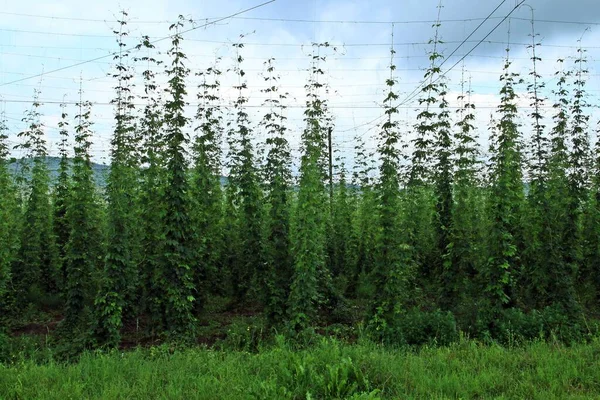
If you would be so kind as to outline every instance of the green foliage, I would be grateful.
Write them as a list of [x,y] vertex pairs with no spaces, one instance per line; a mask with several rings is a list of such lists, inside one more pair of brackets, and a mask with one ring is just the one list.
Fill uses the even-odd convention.
[[[276,330],[305,350],[328,335],[359,342],[369,336],[383,342],[424,346],[454,343],[462,331],[481,340],[511,345],[539,339],[569,342],[590,340],[596,329],[600,291],[600,141],[590,150],[591,124],[587,92],[587,58],[581,44],[570,71],[557,68],[551,126],[544,115],[546,90],[540,75],[535,30],[532,36],[527,112],[520,105],[525,91],[518,74],[512,74],[508,52],[500,82],[500,105],[491,114],[490,157],[478,150],[476,98],[463,73],[457,113],[450,113],[448,70],[443,70],[439,16],[423,82],[403,101],[398,100],[393,48],[381,118],[357,126],[353,141],[335,128],[328,101],[331,97],[326,65],[330,43],[313,44],[299,148],[290,115],[294,114],[272,58],[264,63],[261,107],[251,102],[252,91],[243,56],[243,40],[234,45],[234,67],[221,71],[219,58],[196,74],[195,93],[189,93],[190,68],[182,47],[182,35],[190,30],[183,16],[171,26],[170,51],[162,53],[158,43],[145,35],[133,52],[128,50],[127,13],[121,12],[115,32],[118,48],[114,55],[114,128],[106,183],[97,183],[92,166],[92,106],[80,96],[74,124],[69,119],[65,100],[59,124],[60,158],[48,157],[38,92],[23,121],[26,128],[14,139],[3,120],[0,126],[0,316],[2,329],[13,336],[45,330],[56,358],[74,360],[82,350],[95,346],[109,348],[168,340],[152,357],[173,356],[184,342],[218,343],[223,349],[257,353],[270,344]],[[289,365],[269,364],[292,372],[282,381],[251,387],[257,397],[342,398],[388,396],[386,384],[376,395],[349,352],[334,362],[296,360]],[[490,393],[473,391],[449,390],[448,397],[481,397]],[[237,97],[228,105],[229,95],[220,85],[233,77]],[[26,154],[19,164],[9,159],[14,141]],[[74,158],[70,164],[69,125],[75,125]],[[134,81],[143,83],[143,93],[135,97]],[[14,353],[30,354],[17,345],[7,344]],[[354,160],[346,154],[351,141],[355,147]],[[526,113],[529,129],[520,128]],[[187,102],[194,98],[195,117]],[[166,69],[158,58],[169,58]],[[410,102],[417,96],[415,115]],[[482,158],[490,168],[482,172]],[[407,108],[404,121],[399,108]]]
[[100,222],[100,213],[94,184],[90,158],[91,139],[93,135],[90,118],[91,112],[91,104],[80,100],[78,104],[79,112],[75,117],[78,121],[75,130],[75,155],[72,168],[72,185],[65,216],[69,229],[69,238],[65,250],[65,273],[66,277],[65,294],[65,305],[63,327],[67,335],[80,331],[89,324],[89,310],[92,305],[97,289],[97,277],[103,254],[103,241]]
[[515,102],[517,98],[514,88],[515,83],[519,83],[518,74],[509,72],[510,64],[508,52],[503,74],[500,79],[503,84],[500,94],[502,99],[498,109],[500,117],[496,127],[496,135],[493,139],[492,152],[490,214],[492,222],[492,230],[489,236],[489,258],[484,270],[486,285],[485,290],[489,296],[491,309],[498,310],[508,304],[513,304],[516,300],[514,292],[516,278],[520,270],[521,264],[522,235],[521,216],[524,198],[524,187],[522,177],[522,158],[519,128],[516,121],[517,107]]
[[393,91],[396,80],[394,76],[395,66],[393,62],[394,50],[391,49],[390,78],[387,82],[389,90],[385,100],[386,106],[385,110],[387,119],[382,125],[378,150],[381,159],[380,174],[380,181],[376,189],[377,193],[378,213],[376,217],[378,225],[378,232],[376,250],[376,266],[374,272],[375,297],[372,307],[372,323],[376,330],[386,326],[401,312],[406,300],[412,295],[409,291],[409,283],[412,277],[413,271],[411,248],[406,242],[408,238],[404,236],[400,225],[402,208],[400,203],[399,180],[399,171],[400,155],[397,147],[399,142],[398,122],[394,119],[398,111],[392,104],[398,97]]
[[55,293],[57,289],[57,257],[54,236],[52,230],[52,212],[49,189],[50,180],[49,173],[45,160],[47,153],[38,99],[40,94],[36,91],[32,108],[28,111],[24,120],[28,125],[27,129],[19,133],[18,137],[23,138],[24,142],[21,147],[26,150],[33,161],[31,176],[27,189],[27,197],[19,250],[13,269],[12,279],[16,291],[17,307],[25,307],[32,302],[34,293]]
[[103,280],[95,303],[97,324],[94,335],[99,344],[115,347],[119,344],[123,317],[127,304],[133,305],[132,301],[126,302],[128,294],[135,293],[137,280],[136,242],[137,238],[135,226],[136,218],[136,205],[138,177],[138,158],[135,152],[138,144],[137,132],[134,125],[132,84],[133,74],[126,62],[130,53],[125,50],[126,44],[124,40],[127,35],[127,12],[121,11],[118,30],[115,30],[119,52],[114,58],[117,62],[115,67],[116,72],[111,76],[118,81],[115,89],[116,97],[112,102],[115,107],[115,128],[111,145],[111,168],[107,184],[108,204],[108,241],[104,269]]
[[513,308],[504,310],[494,324],[491,334],[494,339],[505,345],[514,345],[528,343],[536,339],[545,340],[550,340],[571,345],[583,341],[597,333],[598,328],[587,325],[585,321],[575,316],[569,316],[560,305],[545,307],[539,311],[535,310],[526,314],[522,310]]
[[[414,147],[412,154],[407,185],[406,199],[407,203],[407,221],[406,226],[409,237],[409,243],[414,249],[414,258],[422,285],[433,286],[434,291],[438,291],[435,284],[429,285],[436,281],[440,272],[441,257],[445,252],[440,253],[439,246],[446,246],[438,235],[444,230],[438,209],[447,207],[451,200],[448,157],[449,135],[447,104],[444,99],[445,87],[439,83],[443,77],[438,63],[442,56],[437,50],[441,40],[439,33],[439,17],[441,10],[441,3],[438,9],[438,21],[433,26],[435,30],[434,38],[430,42],[434,45],[429,55],[430,65],[424,76],[424,85],[420,86],[418,103],[421,107],[416,117],[415,131],[416,136],[412,143]],[[439,95],[442,100],[439,111],[435,108]],[[444,191],[445,198],[439,197],[440,189]]]
[[228,327],[225,339],[217,343],[216,347],[224,351],[241,351],[254,353],[258,353],[267,343],[269,332],[268,327],[261,321],[247,321],[243,320],[239,322],[235,321]]
[[341,399],[378,399],[377,395],[380,391],[371,389],[371,384],[359,366],[355,364],[351,357],[343,357],[340,350],[335,347],[328,352],[337,362],[326,361],[323,357],[317,357],[310,353],[299,355],[293,355],[282,363],[280,371],[283,371],[271,385],[263,385],[260,389],[259,395],[268,397],[273,396],[284,396],[280,398],[304,398],[309,399],[318,398]]
[[[440,2],[438,9],[438,20],[435,25],[435,37],[433,41],[433,50],[429,55],[431,64],[424,77],[430,81],[422,90],[429,95],[425,102],[429,108],[434,98],[438,103],[439,110],[431,115],[431,124],[427,129],[431,128],[433,135],[431,155],[434,159],[433,166],[433,184],[435,200],[435,214],[434,218],[435,240],[435,262],[431,263],[424,272],[435,282],[443,273],[443,261],[448,258],[448,248],[450,244],[449,234],[452,229],[453,186],[453,164],[451,159],[452,141],[449,105],[447,98],[447,87],[445,75],[441,75],[441,71],[438,63],[443,59],[443,55],[437,52],[437,47],[441,40],[439,33],[440,22],[439,17],[442,7]],[[421,129],[425,129],[425,125],[421,125]]]
[[[528,286],[532,292],[532,297],[536,299],[536,306],[540,308],[556,303],[561,303],[568,309],[575,311],[574,275],[570,261],[571,253],[569,249],[571,241],[568,230],[572,223],[567,217],[569,215],[570,199],[568,176],[569,160],[566,140],[568,125],[568,73],[563,71],[561,66],[556,74],[558,78],[557,86],[554,92],[556,100],[553,106],[555,113],[553,117],[554,124],[550,134],[550,147],[549,156],[545,162],[544,168],[547,172],[545,195],[541,200],[541,213],[543,217],[539,234],[540,250],[537,258],[532,265],[530,276],[531,282]],[[538,246],[535,242],[531,246]]]
[[587,201],[584,213],[583,238],[584,236],[583,249],[583,262],[580,271],[581,281],[583,288],[583,299],[588,307],[594,308],[599,303],[600,297],[600,137],[596,143],[594,151],[596,156],[594,162],[592,186],[589,197]]
[[[543,276],[547,265],[544,242],[549,239],[544,231],[547,217],[547,204],[546,199],[549,186],[548,181],[549,176],[547,160],[550,148],[548,138],[545,134],[543,120],[543,111],[545,100],[541,93],[546,85],[540,81],[541,77],[537,71],[537,64],[541,61],[536,52],[537,47],[535,29],[532,23],[532,44],[528,47],[531,51],[532,68],[529,73],[530,79],[527,86],[528,95],[531,99],[531,110],[529,114],[533,133],[526,149],[528,158],[524,161],[527,165],[529,186],[524,211],[524,239],[527,244],[522,253],[524,268],[519,279],[521,283],[535,280],[536,282],[530,285],[519,285],[534,288],[539,287],[537,280],[544,277],[534,275],[539,275],[534,271],[540,271]],[[536,299],[535,295],[530,298],[525,294],[526,301],[534,303]]]
[[459,118],[456,127],[454,152],[456,155],[453,193],[455,202],[452,206],[452,222],[448,233],[449,237],[449,243],[447,247],[448,254],[444,261],[444,266],[441,278],[443,294],[440,304],[445,308],[456,308],[460,303],[468,302],[474,292],[473,281],[478,274],[481,263],[481,253],[484,248],[483,237],[482,204],[484,200],[477,173],[480,167],[478,159],[479,153],[474,123],[475,116],[474,112],[475,106],[471,101],[471,93],[470,88],[465,92],[465,82],[463,77],[461,95],[457,98],[462,107],[457,111]]
[[[7,142],[6,127],[4,115],[0,115],[0,120],[0,227],[0,311],[4,311],[6,306],[5,302],[9,284],[11,277],[11,266],[17,253],[18,245],[17,241],[18,235],[16,234],[18,227],[18,208],[16,188],[9,174],[7,167],[7,157],[9,153]],[[0,331],[5,322],[4,318],[0,318]]]
[[244,71],[242,67],[243,58],[240,54],[243,43],[234,44],[236,51],[236,63],[234,70],[238,79],[238,84],[233,88],[239,91],[234,110],[235,114],[235,122],[229,126],[230,166],[228,192],[230,205],[235,208],[235,228],[236,246],[231,249],[234,253],[231,268],[231,274],[234,300],[239,303],[246,300],[253,282],[261,282],[260,286],[264,294],[264,278],[268,272],[264,270],[265,264],[262,258],[262,246],[261,242],[262,226],[262,193],[260,189],[252,141],[252,128],[245,105],[249,101],[246,97],[247,85]]
[[438,100],[437,96],[441,89],[438,83],[440,76],[441,70],[438,65],[438,59],[444,57],[438,51],[438,46],[441,41],[439,34],[441,6],[441,2],[438,8],[438,20],[433,26],[435,30],[434,38],[429,42],[433,44],[433,49],[429,54],[430,66],[425,73],[424,80],[426,84],[419,88],[422,96],[418,99],[419,105],[423,105],[426,107],[417,114],[417,123],[414,128],[417,135],[413,142],[414,148],[408,183],[408,187],[418,187],[430,182],[433,177],[431,173],[433,170],[434,158],[437,143],[434,137],[438,134],[436,120],[438,117],[437,112],[431,109]]
[[371,163],[375,158],[373,154],[367,154],[364,148],[364,141],[357,136],[355,148],[356,152],[355,163],[355,170],[353,174],[352,184],[355,189],[353,195],[356,204],[352,219],[353,221],[351,242],[354,255],[353,270],[348,277],[349,282],[347,291],[349,295],[357,296],[365,298],[371,298],[370,292],[363,296],[361,290],[372,286],[370,277],[375,268],[376,246],[378,231],[377,220],[373,216],[372,212],[377,206],[377,197],[373,185],[372,179],[369,175],[373,168]]
[[418,399],[434,397],[443,398],[596,398],[600,392],[598,375],[600,347],[598,341],[568,347],[538,342],[509,349],[494,345],[485,347],[475,342],[463,341],[446,348],[426,348],[413,352],[382,347],[371,344],[347,345],[327,339],[308,349],[294,352],[285,342],[257,354],[197,349],[182,351],[174,347],[163,346],[129,352],[85,353],[76,364],[51,362],[39,366],[32,361],[19,360],[12,365],[0,365],[0,396],[7,398],[36,398],[59,399],[73,397],[94,399],[155,398],[159,392],[163,397],[199,399],[224,398],[235,400],[252,398],[263,399]]
[[262,91],[270,97],[264,101],[269,110],[260,122],[269,135],[266,141],[268,150],[264,174],[265,180],[266,199],[268,204],[268,212],[265,223],[265,237],[263,244],[264,260],[267,266],[261,279],[265,300],[265,312],[270,323],[275,324],[281,324],[287,316],[287,299],[289,295],[293,272],[293,260],[291,250],[290,225],[291,214],[291,157],[289,145],[286,135],[288,131],[286,125],[287,119],[284,115],[286,107],[284,103],[287,98],[287,93],[281,93],[278,84],[279,77],[275,73],[274,60],[270,59],[265,64],[266,71],[264,80],[271,85]]
[[325,153],[325,137],[328,127],[329,119],[326,101],[321,99],[319,78],[323,71],[319,66],[319,62],[323,58],[318,53],[322,47],[329,47],[328,43],[314,45],[317,52],[312,57],[311,77],[307,86],[307,102],[304,114],[306,126],[302,135],[302,152],[298,197],[292,237],[292,243],[294,259],[294,272],[289,299],[289,318],[291,327],[296,330],[307,329],[315,320],[319,304],[324,302],[322,289],[330,280],[329,272],[326,268],[326,245],[325,241],[327,215],[323,206],[326,202],[324,179],[326,175],[323,161]]
[[[164,112],[156,81],[156,76],[153,68],[162,64],[149,55],[136,60],[145,63],[147,69],[143,72],[144,84],[144,94],[142,98],[146,103],[139,125],[141,140],[143,148],[141,160],[144,167],[140,172],[140,192],[139,201],[140,215],[144,216],[141,220],[140,248],[143,255],[140,265],[140,295],[141,301],[140,310],[148,314],[152,323],[152,331],[165,328],[162,278],[162,264],[164,251],[163,220],[165,213],[165,206],[162,201],[166,184],[165,143],[163,128],[164,120]],[[154,47],[146,35],[137,47],[146,50],[149,54],[153,51]]]
[[570,128],[567,133],[569,148],[569,163],[567,172],[569,192],[569,196],[565,253],[570,272],[574,278],[582,282],[586,278],[579,275],[578,269],[583,260],[583,247],[584,243],[582,218],[590,184],[590,176],[592,159],[589,138],[589,115],[585,113],[584,108],[588,105],[587,100],[588,96],[585,89],[588,72],[586,50],[582,48],[579,41],[578,55],[574,63],[574,78],[572,95],[573,99],[570,109],[571,116],[570,123]]
[[423,345],[437,345],[446,346],[459,340],[459,334],[457,324],[452,313],[439,311],[425,312],[416,309],[412,309],[392,320],[384,337],[389,343],[394,344],[414,345],[418,346]]
[[[574,83],[573,98],[570,109],[571,115],[571,129],[568,131],[570,140],[571,150],[569,157],[569,184],[572,198],[571,213],[577,213],[580,211],[579,204],[584,200],[585,194],[585,190],[589,185],[590,148],[588,136],[588,131],[589,115],[584,113],[584,109],[587,105],[587,94],[585,91],[586,77],[588,73],[587,66],[587,59],[585,55],[585,50],[579,47],[578,52],[578,57],[575,61],[575,69],[573,73],[575,79]],[[577,214],[572,214],[571,218],[575,224]],[[572,233],[577,234],[574,230]]]
[[49,364],[54,357],[54,350],[48,345],[48,337],[32,336],[27,335],[12,337],[0,332],[0,365],[11,366],[16,366],[28,362],[32,362],[38,365]]
[[207,291],[217,292],[223,288],[225,281],[223,274],[222,255],[224,240],[221,223],[222,217],[223,193],[220,180],[221,172],[221,147],[222,115],[219,103],[220,78],[221,74],[217,59],[216,64],[197,74],[203,79],[199,87],[198,98],[199,102],[196,117],[199,124],[195,129],[197,136],[193,147],[194,169],[192,174],[193,222],[197,228],[198,266],[195,270],[194,285],[196,289],[197,305],[202,306]]
[[[329,238],[328,242],[330,246],[330,269],[333,277],[339,281],[346,280],[352,277],[353,271],[352,225],[353,221],[352,219],[354,211],[346,176],[347,172],[343,162],[339,168],[339,178],[334,193],[333,206],[330,224]],[[341,292],[346,292],[347,283],[340,288]]]
[[165,115],[165,151],[164,155],[167,173],[163,199],[165,212],[162,223],[164,239],[163,254],[159,284],[163,291],[163,319],[169,332],[174,335],[188,336],[193,333],[195,320],[193,309],[196,299],[194,295],[194,262],[196,258],[195,239],[195,228],[191,223],[190,209],[191,201],[189,194],[188,165],[186,158],[186,148],[189,143],[189,138],[185,130],[188,120],[184,112],[186,90],[185,79],[190,70],[185,66],[186,55],[181,50],[182,37],[180,32],[184,25],[185,19],[181,15],[178,21],[170,26],[174,33],[171,37],[172,46],[168,53],[172,60],[171,67],[165,70],[169,78],[168,98],[164,105]]
[[54,187],[53,195],[53,231],[56,239],[56,243],[58,260],[58,272],[57,281],[59,285],[59,291],[64,293],[64,288],[67,280],[66,275],[66,264],[65,260],[66,252],[66,247],[69,240],[69,225],[66,216],[71,187],[72,183],[70,173],[70,161],[68,157],[68,152],[69,124],[66,111],[66,105],[61,104],[61,120],[58,125],[60,130],[61,139],[60,146],[60,156],[59,173],[58,178]]

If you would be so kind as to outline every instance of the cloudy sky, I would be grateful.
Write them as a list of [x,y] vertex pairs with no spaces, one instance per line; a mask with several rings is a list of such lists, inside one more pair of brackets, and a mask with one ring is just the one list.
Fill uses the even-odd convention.
[[[422,80],[432,46],[427,43],[434,35],[432,24],[438,15],[438,0],[278,0],[242,15],[185,34],[183,47],[189,58],[188,65],[194,74],[211,65],[217,56],[222,57],[221,67],[224,71],[233,65],[233,44],[244,34],[244,68],[247,73],[252,120],[257,122],[267,109],[262,107],[264,82],[261,76],[265,59],[274,58],[284,91],[290,92],[288,116],[292,132],[290,138],[293,147],[297,149],[302,125],[302,107],[312,42],[329,42],[335,49],[327,52],[326,79],[331,88],[328,98],[335,121],[334,142],[343,156],[351,157],[355,135],[362,136],[370,149],[374,147],[388,70],[390,46],[393,38],[401,100],[416,89]],[[59,102],[75,103],[79,99],[78,90],[81,78],[85,99],[96,103],[93,110],[95,126],[93,154],[95,161],[108,162],[108,147],[112,126],[110,99],[115,82],[106,76],[111,72],[111,57],[73,66],[78,63],[108,55],[117,49],[112,32],[119,9],[129,12],[130,45],[134,46],[142,34],[157,39],[168,36],[168,25],[181,14],[194,20],[197,26],[260,4],[261,0],[216,1],[150,0],[60,1],[0,0],[0,109],[5,111],[13,144],[24,125],[21,121],[36,88],[41,90],[42,111],[51,153],[56,154]],[[588,91],[590,104],[598,104],[597,97],[600,92],[597,61],[600,51],[600,2],[596,0],[527,0],[534,10],[535,30],[542,45],[537,50],[543,61],[539,67],[549,95],[548,106],[553,100],[550,91],[555,85],[556,58],[565,58],[567,67],[573,65],[579,40],[587,52],[589,72]],[[487,146],[488,120],[498,101],[499,79],[507,45],[510,41],[512,70],[526,76],[530,68],[528,45],[531,41],[531,7],[519,8],[464,60],[464,76],[471,81],[478,117],[482,147]],[[444,0],[440,15],[441,50],[447,56],[456,50],[441,69],[448,70],[487,35],[519,2],[508,0],[458,49],[461,43],[502,0]],[[449,100],[456,106],[456,97],[460,92],[463,63],[459,63],[449,74]],[[402,106],[400,117],[410,126],[419,103],[415,99]],[[233,76],[228,74],[222,79],[225,103],[236,97]],[[188,81],[193,102],[199,78],[192,75]],[[594,108],[589,108],[594,127],[598,119]],[[168,40],[157,45],[160,51],[167,51]],[[528,122],[523,118],[523,131],[527,136]],[[530,101],[523,95],[520,102],[525,107]],[[525,118],[528,110],[524,107],[520,110]],[[75,115],[72,105],[69,114]]]

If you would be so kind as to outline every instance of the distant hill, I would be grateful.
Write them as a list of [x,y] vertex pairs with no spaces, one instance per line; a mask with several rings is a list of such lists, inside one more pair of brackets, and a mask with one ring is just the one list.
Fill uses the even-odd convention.
[[[110,170],[110,165],[92,163],[92,167],[94,174],[95,184],[100,187],[105,187]],[[46,163],[50,173],[51,181],[55,182],[58,177],[59,171],[60,157],[46,157]],[[21,171],[22,165],[26,165],[31,166],[33,159],[24,158],[22,159],[18,159],[9,164],[9,168],[14,175],[18,175]],[[228,181],[227,177],[221,175],[220,180],[222,185],[226,185]]]
[[[104,187],[110,170],[110,166],[102,164],[92,163],[92,168],[96,185],[100,187]],[[58,177],[59,171],[60,157],[46,157],[46,161],[52,182],[55,182]],[[9,164],[9,168],[14,175],[18,175],[21,171],[23,165],[31,166],[33,161],[30,157],[16,160]]]

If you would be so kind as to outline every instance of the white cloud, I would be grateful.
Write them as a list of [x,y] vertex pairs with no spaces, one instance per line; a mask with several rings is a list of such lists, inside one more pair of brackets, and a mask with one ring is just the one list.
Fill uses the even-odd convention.
[[[304,88],[308,75],[310,44],[311,40],[328,41],[338,46],[338,52],[330,54],[325,66],[332,91],[329,97],[337,128],[333,137],[344,155],[351,155],[354,134],[364,134],[369,148],[375,148],[373,136],[377,131],[373,124],[364,125],[382,114],[382,110],[372,107],[383,100],[387,72],[391,24],[310,23],[234,19],[185,34],[184,49],[189,56],[189,67],[195,72],[210,65],[215,54],[223,56],[222,69],[231,68],[233,52],[229,43],[238,40],[239,35],[248,33],[243,51],[251,105],[261,105],[263,80],[260,75],[265,60],[274,57],[284,90],[290,93],[290,103],[301,106],[304,102]],[[104,55],[117,49],[111,31],[114,23],[0,15],[4,31],[0,29],[0,83],[38,74]],[[193,16],[201,25],[205,17],[223,16],[257,3],[250,0],[231,2],[204,1],[128,0],[96,2],[66,1],[27,1],[17,2],[5,0],[2,11],[59,17],[112,20],[122,5],[131,16],[131,44],[143,33],[156,37],[168,36],[168,24],[141,22],[174,20],[178,14]],[[25,101],[7,103],[6,109],[11,130],[16,131],[22,126],[19,121],[32,96],[34,87],[42,87],[42,99],[60,101],[65,94],[70,102],[78,101],[79,75],[83,77],[84,98],[99,103],[109,103],[114,82],[107,76],[112,61],[108,58],[45,75],[42,81],[38,78],[0,87],[0,95],[5,99]],[[268,16],[274,18],[332,20],[434,20],[437,15],[437,0],[412,1],[402,7],[392,0],[354,1],[333,0],[298,2],[291,0],[280,1],[251,13],[247,17]],[[464,61],[474,92],[473,99],[480,107],[477,117],[482,146],[487,147],[489,114],[499,102],[499,74],[503,65],[503,44],[485,42]],[[400,95],[403,99],[421,81],[427,62],[427,42],[434,33],[429,23],[416,24],[396,24],[394,28]],[[546,94],[551,95],[556,58],[575,54],[573,48],[551,46],[576,46],[584,26],[540,24],[535,27],[545,40],[538,53],[544,60],[538,68],[547,83]],[[511,42],[520,44],[511,46],[512,70],[526,76],[530,66],[528,50],[520,43],[529,43],[529,21],[513,20],[511,24]],[[93,151],[97,161],[107,161],[107,150],[112,127],[111,106],[99,105],[94,108],[96,136]],[[448,42],[442,46],[447,56],[479,21],[447,22],[441,26],[441,36]],[[484,1],[470,7],[447,7],[442,10],[442,19],[482,17],[492,8]],[[292,132],[291,143],[297,148],[302,127],[302,109],[292,107],[288,112]],[[595,69],[598,50],[590,48],[590,101],[596,102],[598,83]],[[453,105],[460,88],[460,64],[449,75],[449,100]],[[50,127],[58,123],[59,105],[48,102],[44,105],[45,123]],[[231,88],[236,79],[229,73],[222,78],[224,100],[233,100],[237,94]],[[556,1],[556,18],[560,17],[558,7],[566,8],[565,17],[589,20],[594,13],[575,14],[574,8]],[[400,114],[404,127],[414,124],[416,102],[412,101]],[[600,41],[600,30],[594,29],[584,35],[583,45],[591,47]],[[487,40],[506,43],[506,27],[503,26]],[[197,77],[191,76],[189,80],[190,102],[194,101]],[[479,39],[498,22],[494,19],[472,38]],[[249,108],[252,118],[257,123],[264,110]],[[53,128],[48,128],[52,151],[57,150]],[[527,109],[522,110],[523,131],[528,134]],[[456,54],[463,55],[475,43],[467,43]],[[547,9],[535,11],[541,17],[552,18]],[[458,60],[456,56],[446,62],[444,70]],[[528,99],[522,95],[519,105],[528,106]],[[519,11],[515,16],[528,17],[528,10]],[[168,42],[161,42],[159,48],[164,52],[168,47]],[[511,7],[501,9],[498,15],[508,12]],[[52,34],[28,33],[24,31],[56,33]],[[68,113],[73,116],[76,111],[71,108]]]

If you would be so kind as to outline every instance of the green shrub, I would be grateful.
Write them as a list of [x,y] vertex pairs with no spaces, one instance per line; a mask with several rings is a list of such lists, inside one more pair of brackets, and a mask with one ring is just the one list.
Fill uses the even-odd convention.
[[368,299],[373,298],[376,291],[374,282],[369,274],[364,273],[360,273],[357,281],[358,281],[356,289],[356,294],[357,298],[364,299]]
[[257,353],[270,337],[269,331],[261,321],[239,321],[231,324],[227,331],[225,339],[218,343],[219,348],[223,350],[244,351],[253,353]]
[[338,341],[323,339],[320,345],[308,351],[292,352],[286,352],[278,357],[277,374],[276,379],[261,383],[259,392],[255,395],[259,398],[304,399],[378,399],[379,390],[374,390],[365,373],[350,356],[343,354]]
[[583,316],[569,315],[559,306],[550,306],[540,310],[536,310],[526,313],[520,309],[514,308],[503,310],[499,316],[486,325],[490,326],[489,332],[479,332],[484,336],[488,335],[491,339],[506,345],[516,345],[538,340],[551,340],[566,344],[572,344],[586,340],[598,334],[598,329],[596,325],[586,323]]
[[0,333],[0,364],[13,365],[27,361],[37,364],[44,364],[50,362],[55,358],[51,347],[48,346],[47,337],[43,336],[35,336],[25,335],[12,337],[8,335]]
[[438,310],[430,312],[416,309],[412,309],[398,316],[386,330],[384,334],[384,341],[396,345],[448,345],[459,340],[459,331],[456,322],[452,313]]

